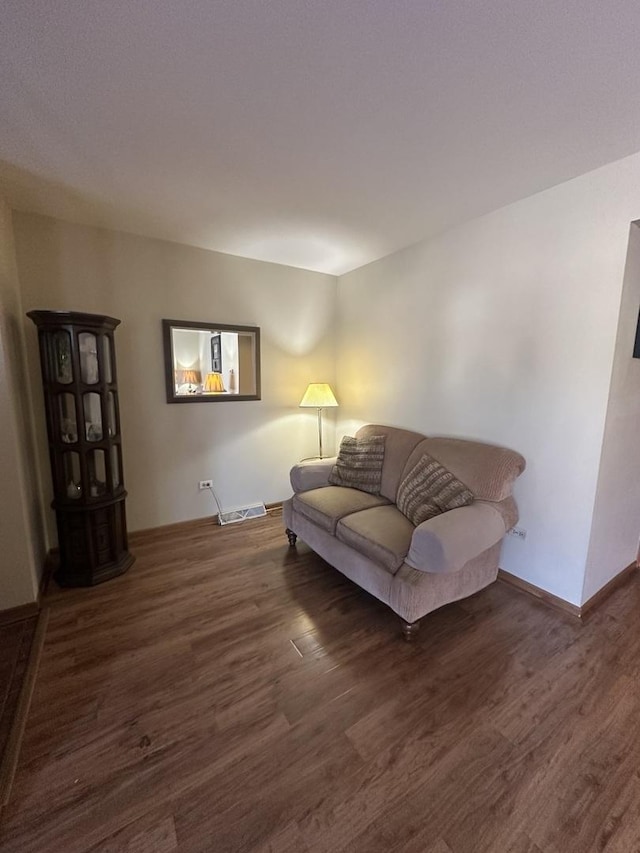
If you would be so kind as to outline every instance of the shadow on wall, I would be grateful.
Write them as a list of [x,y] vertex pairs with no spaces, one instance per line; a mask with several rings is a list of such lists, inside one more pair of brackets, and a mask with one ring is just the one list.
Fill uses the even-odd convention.
[[[254,307],[256,317],[260,318],[263,346],[272,342],[289,355],[302,356],[311,353],[332,330],[335,323],[335,278],[332,286],[330,278],[326,290],[320,299],[310,300],[302,284],[294,299],[289,299],[286,305],[282,305],[269,296],[268,290],[264,289],[261,294],[256,296]],[[291,323],[283,323],[283,312],[290,316]],[[304,271],[295,270],[297,275],[304,275]]]
[[[30,544],[33,549],[34,564],[40,577],[48,548],[47,531],[47,520],[39,497],[43,490],[42,480],[37,462],[34,417],[29,383],[27,377],[25,352],[17,318],[6,317],[4,327],[9,352],[20,357],[11,358],[12,379],[18,404],[19,426],[22,434],[21,445],[21,460],[26,482],[26,502],[32,540]],[[40,393],[40,384],[31,389],[31,393]],[[51,489],[50,480],[47,485]]]
[[[128,206],[125,210],[120,204],[117,209],[102,198],[85,192],[81,193],[66,184],[46,179],[30,171],[0,160],[0,178],[3,193],[10,203],[15,199],[20,199],[19,209],[30,211],[47,209],[56,211],[55,218],[70,223],[76,223],[133,234],[148,234],[148,214],[143,207]],[[103,168],[103,163],[87,163],[84,167],[90,170]],[[157,239],[172,239],[169,234],[155,233]],[[111,176],[115,181],[118,176]]]

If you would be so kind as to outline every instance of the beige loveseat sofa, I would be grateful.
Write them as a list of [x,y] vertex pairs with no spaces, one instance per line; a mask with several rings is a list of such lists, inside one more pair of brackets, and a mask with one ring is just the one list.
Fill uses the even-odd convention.
[[[291,547],[295,545],[298,536],[331,565],[387,605],[402,618],[404,637],[409,640],[417,629],[420,618],[444,604],[471,595],[496,580],[502,539],[518,519],[517,506],[511,494],[513,482],[526,466],[523,456],[505,448],[461,439],[441,437],[430,438],[408,430],[370,424],[360,429],[356,437],[386,436],[380,495],[328,483],[336,459],[326,459],[296,464],[290,473],[294,496],[283,503],[283,516]],[[470,504],[436,516],[415,527],[395,506],[399,483],[425,453],[437,460],[472,491],[476,499]]]

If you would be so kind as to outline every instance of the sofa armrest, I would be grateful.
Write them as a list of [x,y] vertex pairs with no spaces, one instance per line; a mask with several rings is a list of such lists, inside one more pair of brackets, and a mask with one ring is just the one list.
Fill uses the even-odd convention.
[[322,487],[329,485],[329,476],[336,462],[336,457],[331,458],[303,461],[293,466],[290,472],[290,480],[294,493],[298,493]]
[[458,571],[469,561],[501,540],[507,531],[502,513],[488,502],[477,501],[470,505],[452,510],[430,519],[417,526],[414,532],[408,554],[405,560],[406,564],[418,571],[429,573],[446,573]]

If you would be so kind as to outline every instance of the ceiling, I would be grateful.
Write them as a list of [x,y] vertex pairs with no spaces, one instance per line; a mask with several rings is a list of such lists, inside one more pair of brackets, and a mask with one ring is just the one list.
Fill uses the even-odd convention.
[[536,0],[530,3],[497,0],[161,0],[3,0],[0,37],[0,189],[14,207],[288,265],[339,274],[481,214],[640,150],[640,4],[635,0]]

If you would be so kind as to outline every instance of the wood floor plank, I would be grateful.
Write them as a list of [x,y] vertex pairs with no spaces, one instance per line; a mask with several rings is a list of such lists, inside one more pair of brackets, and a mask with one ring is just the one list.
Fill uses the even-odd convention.
[[[377,771],[367,781],[367,785],[355,794],[342,799],[334,808],[344,818],[325,828],[323,841],[341,832],[340,843],[333,849],[380,849],[398,847],[418,851],[438,837],[446,837],[452,821],[460,821],[464,815],[475,818],[468,837],[476,840],[476,826],[485,818],[482,796],[488,776],[497,774],[502,763],[508,759],[511,746],[500,734],[490,727],[474,730],[460,743],[457,749],[440,749],[436,736],[427,742],[408,740],[402,747],[382,755],[369,765]],[[347,821],[346,812],[359,816]],[[404,785],[393,783],[404,779]]]
[[291,822],[283,828],[278,828],[265,840],[258,843],[258,845],[251,848],[251,853],[309,853],[309,849],[306,845],[295,822]]
[[272,517],[220,528],[208,521],[132,536],[137,561],[129,573],[93,589],[49,590],[50,617],[13,792],[0,826],[0,845],[6,853],[343,853],[636,853],[640,850],[640,744],[636,736],[640,707],[640,578],[634,575],[581,624],[501,583],[428,616],[415,644],[403,643],[393,613],[329,567],[302,543],[290,549],[278,518]]
[[446,843],[443,839],[440,839],[432,845],[427,848],[423,848],[425,853],[455,853],[451,849]]
[[346,738],[325,718],[318,722],[305,722],[289,728],[267,749],[248,750],[231,766],[226,766],[216,775],[204,780],[198,789],[192,789],[175,801],[176,827],[180,843],[188,850],[207,850],[213,836],[222,849],[234,849],[232,839],[237,837],[240,849],[249,849],[259,841],[262,834],[290,821],[301,810],[309,807],[309,800],[315,801],[318,790],[323,791],[328,779],[350,776],[359,771],[361,761]]
[[597,838],[597,849],[609,853],[626,853],[640,850],[640,780],[637,770],[631,777],[619,795],[614,801],[608,813],[601,823]]
[[179,849],[175,831],[173,816],[166,816],[166,810],[154,810],[91,848],[90,853],[176,853]]

